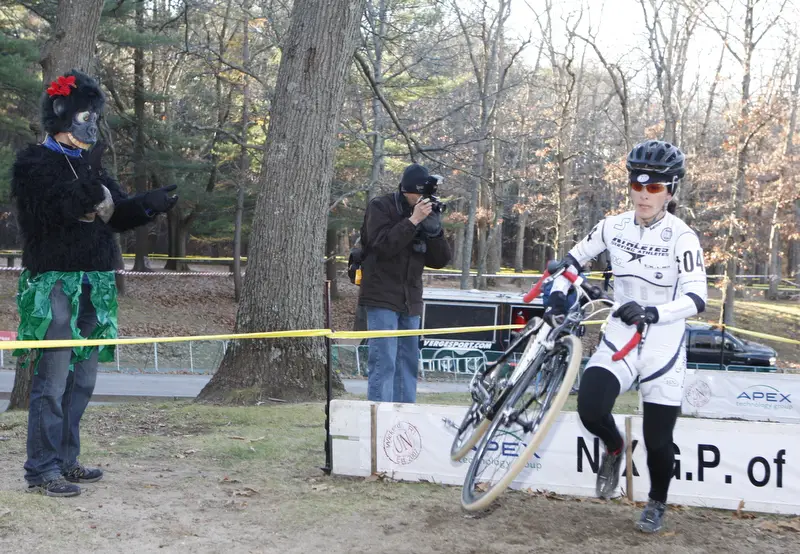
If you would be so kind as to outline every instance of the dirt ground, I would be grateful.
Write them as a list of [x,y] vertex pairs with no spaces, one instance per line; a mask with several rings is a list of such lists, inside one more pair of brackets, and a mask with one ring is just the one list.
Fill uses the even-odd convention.
[[25,446],[24,413],[0,413],[0,512],[0,551],[5,552],[54,552],[76,544],[81,552],[190,552],[194,554],[226,552],[337,553],[452,553],[498,554],[539,552],[624,553],[796,552],[800,519],[759,515],[751,519],[737,518],[730,512],[672,507],[661,536],[643,536],[632,526],[641,508],[618,501],[581,500],[562,496],[508,492],[491,511],[477,517],[461,512],[458,487],[324,476],[320,468],[323,464],[323,405],[317,404],[222,408],[183,403],[104,406],[90,408],[85,418],[83,462],[101,465],[107,474],[99,483],[83,485],[84,494],[76,498],[56,499],[26,493],[22,475]]

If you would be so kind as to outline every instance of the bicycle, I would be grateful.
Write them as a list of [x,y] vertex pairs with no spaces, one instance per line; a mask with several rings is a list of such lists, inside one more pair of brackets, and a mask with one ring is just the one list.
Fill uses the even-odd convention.
[[[462,506],[467,512],[486,509],[515,479],[541,444],[564,405],[577,375],[582,357],[582,347],[579,337],[581,325],[587,320],[603,312],[611,312],[615,303],[598,287],[588,285],[585,279],[568,271],[568,263],[551,261],[542,277],[522,299],[528,304],[537,297],[545,281],[564,275],[578,292],[577,298],[562,319],[550,320],[536,318],[528,323],[518,339],[494,362],[473,377],[470,387],[473,402],[458,429],[451,448],[451,459],[461,460],[474,450],[462,490]],[[638,344],[640,349],[647,332],[646,325],[640,324],[631,340],[614,355],[614,360],[622,359]],[[501,365],[525,340],[527,344],[519,362],[510,374],[501,371]],[[486,477],[483,472],[494,467],[495,473]],[[504,455],[513,461],[503,460]]]

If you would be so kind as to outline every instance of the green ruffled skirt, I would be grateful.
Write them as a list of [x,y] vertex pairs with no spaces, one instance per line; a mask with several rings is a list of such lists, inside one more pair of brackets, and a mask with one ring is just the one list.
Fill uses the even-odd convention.
[[[17,303],[20,316],[20,324],[18,330],[18,340],[44,340],[52,318],[50,295],[53,288],[58,281],[62,281],[62,290],[69,300],[72,309],[71,326],[73,340],[92,339],[112,339],[118,337],[118,312],[117,293],[114,272],[45,272],[32,278],[26,269],[20,276],[18,286]],[[89,337],[81,336],[77,323],[79,312],[79,302],[84,275],[87,276],[91,289],[90,297],[97,314],[97,325]],[[94,346],[81,346],[72,348],[71,364],[70,369],[74,369],[74,365],[89,358]],[[98,346],[98,362],[114,362],[115,345]],[[15,356],[27,358],[26,363],[30,360],[31,352],[27,349],[18,349],[13,352]],[[36,349],[33,361],[36,368],[43,349]]]

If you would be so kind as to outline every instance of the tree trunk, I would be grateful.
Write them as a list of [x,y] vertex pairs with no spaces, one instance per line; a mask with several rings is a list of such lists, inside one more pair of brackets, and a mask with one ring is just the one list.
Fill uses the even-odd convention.
[[[233,263],[234,296],[237,303],[241,299],[242,289],[241,262],[241,235],[244,206],[245,185],[249,180],[250,170],[249,166],[250,162],[246,145],[248,141],[249,113],[250,98],[249,77],[245,74],[243,78],[241,135],[242,145],[240,155],[240,172],[235,215],[234,230]],[[243,67],[248,71],[250,66],[249,33],[249,21],[248,17],[249,1],[245,0],[242,7],[244,13],[242,47]]]
[[[324,292],[323,269],[320,262],[324,254],[326,223],[337,131],[346,75],[353,55],[355,34],[362,15],[364,0],[329,2],[299,0],[294,3],[289,31],[285,38],[275,91],[260,180],[260,186],[250,242],[248,266],[236,322],[236,333],[277,330],[322,328],[324,324],[323,296]],[[290,400],[306,400],[324,397],[325,391],[325,353],[322,338],[283,338],[277,339],[232,341],[217,372],[199,395],[200,400],[247,404],[272,397]],[[285,183],[285,194],[270,194],[274,183]],[[289,218],[306,224],[285,226]],[[301,165],[290,160],[304,160]]]
[[525,234],[528,220],[528,211],[524,211],[519,214],[517,223],[516,236],[516,243],[514,267],[515,272],[522,272],[524,269]]
[[[502,266],[503,222],[505,207],[505,196],[506,192],[504,183],[497,178],[499,171],[499,164],[497,150],[497,141],[492,139],[492,182],[494,186],[494,218],[492,226],[489,233],[487,244],[487,260],[486,269],[489,274],[498,274]],[[496,279],[490,277],[486,282],[490,286],[496,285]],[[497,126],[497,118],[495,118],[494,124],[495,130],[492,134],[495,135]]]
[[[468,216],[464,231],[464,237],[461,261],[461,268],[460,289],[466,289],[470,288],[469,280],[472,258],[474,239],[476,231],[476,217],[478,204],[479,190],[481,182],[479,177],[471,177],[471,187],[469,199]],[[483,164],[482,157],[482,152],[483,148],[479,144],[478,151],[478,162],[476,166],[482,168]]]
[[478,229],[477,260],[477,273],[475,279],[475,288],[480,289],[485,289],[487,285],[485,276],[486,270],[487,250],[489,234],[489,230],[482,224]]
[[194,213],[184,217],[180,205],[176,205],[167,215],[168,229],[168,257],[173,259],[166,260],[165,269],[169,270],[185,272],[190,270],[189,262],[183,261],[187,255],[187,247],[191,222],[194,218]]
[[732,202],[728,232],[724,251],[728,254],[729,258],[726,265],[726,282],[725,301],[723,307],[723,323],[730,326],[735,326],[735,315],[734,306],[738,256],[738,246],[742,241],[736,239],[744,234],[740,229],[742,211],[746,189],[746,172],[750,137],[748,135],[749,130],[751,67],[752,52],[755,47],[753,40],[754,25],[753,20],[753,0],[748,0],[746,7],[744,31],[744,55],[741,61],[743,73],[742,79],[739,128],[737,130],[737,160],[735,182],[732,188]]
[[771,300],[778,300],[778,287],[780,283],[781,277],[780,244],[780,235],[777,222],[777,215],[779,202],[776,201],[774,213],[770,228],[769,249],[769,262],[767,268],[767,272],[769,275],[769,287],[767,293],[767,297]]
[[8,410],[27,410],[29,406],[30,396],[30,390],[33,374],[33,364],[29,363],[26,367],[22,367],[23,362],[23,358],[17,358],[15,369],[15,378],[10,396]]
[[[377,196],[380,182],[384,172],[385,163],[384,110],[376,93],[372,98],[373,126],[374,136],[372,153],[370,182],[367,197],[368,202]],[[383,52],[386,33],[387,6],[385,0],[378,0],[377,13],[375,13],[375,6],[370,2],[369,8],[372,13],[373,27],[371,35],[374,54],[372,61],[373,75],[378,88],[382,88],[384,79],[383,70]],[[374,25],[377,18],[377,29]]]
[[42,67],[45,86],[72,68],[92,74],[94,56],[96,49],[96,40],[101,13],[104,2],[100,0],[73,0],[68,2],[62,1],[58,2],[55,28],[52,35],[42,48],[40,62]]
[[234,239],[233,252],[233,273],[235,301],[239,302],[241,298],[242,288],[242,282],[241,246],[242,240],[241,236],[244,205],[244,184],[241,183],[237,191],[237,199],[235,217]]
[[564,147],[559,145],[559,150],[556,156],[557,160],[558,173],[557,180],[557,201],[558,203],[556,212],[557,218],[553,247],[556,254],[556,258],[560,260],[564,258],[568,250],[567,234],[570,226],[569,222],[568,197],[567,165],[562,148]]
[[349,234],[348,229],[340,229],[337,235],[337,242],[338,246],[336,251],[338,255],[344,256],[346,259],[349,255],[350,247],[349,238]]
[[168,247],[168,259],[164,267],[167,270],[186,272],[190,270],[189,264],[185,261],[188,241],[190,221],[194,218],[193,213],[188,216],[184,216],[182,208],[179,204],[167,213]]
[[780,258],[780,237],[778,219],[784,187],[791,177],[788,171],[794,151],[793,135],[797,120],[798,105],[800,98],[800,55],[798,58],[795,79],[792,91],[790,115],[787,127],[787,135],[784,148],[780,182],[774,206],[770,228],[769,249],[770,254],[769,267],[770,278],[768,294],[769,299],[778,299],[778,290],[782,277],[782,266]]
[[[92,64],[96,47],[96,39],[103,0],[74,0],[69,2],[58,2],[55,28],[52,36],[42,48],[40,60],[45,87],[60,75],[74,68],[92,74]],[[17,359],[15,377],[8,410],[22,409],[27,410],[29,404],[30,390],[33,373],[33,363],[28,364],[27,370],[22,368],[20,359]],[[80,28],[80,33],[74,30]]]
[[465,227],[463,223],[456,226],[454,234],[454,245],[452,266],[455,268],[462,268],[462,260],[464,247]]
[[[792,258],[793,267],[790,267],[789,270],[793,276],[796,283],[800,284],[800,239],[794,239],[792,242]],[[795,224],[796,228],[800,229],[800,199],[797,199],[794,204]]]
[[[144,52],[142,48],[138,47],[134,49],[134,119],[135,129],[132,162],[134,167],[134,186],[137,193],[143,193],[147,191],[147,171],[145,163],[145,135],[144,130],[145,120],[144,71],[145,67]],[[134,271],[150,271],[147,256],[149,252],[149,225],[144,225],[136,228],[135,233],[136,238]],[[135,19],[137,33],[145,33],[144,21],[145,0],[136,0],[135,7]]]

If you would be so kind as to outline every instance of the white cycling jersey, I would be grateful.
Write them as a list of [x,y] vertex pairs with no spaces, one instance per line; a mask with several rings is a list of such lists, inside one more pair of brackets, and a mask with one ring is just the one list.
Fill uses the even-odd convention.
[[[680,219],[669,213],[648,228],[635,223],[634,210],[603,219],[569,253],[581,266],[604,251],[609,251],[614,279],[614,299],[618,307],[632,300],[644,307],[655,306],[658,312],[658,322],[650,326],[641,354],[634,350],[620,362],[613,362],[610,357],[628,342],[636,330],[614,317],[610,318],[601,343],[587,365],[604,367],[618,376],[622,393],[631,386],[638,374],[644,401],[677,406],[681,404],[685,362],[684,336],[686,319],[704,310],[707,297],[707,284],[702,250],[696,233]],[[570,283],[564,278],[558,278],[552,288],[565,292]]]

